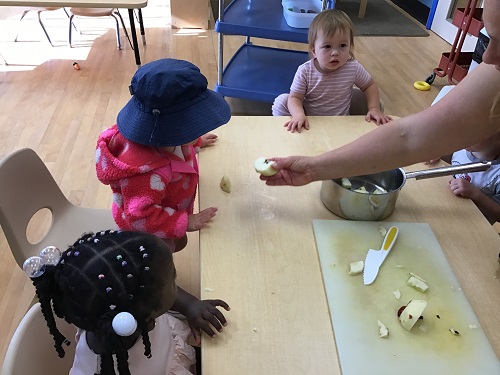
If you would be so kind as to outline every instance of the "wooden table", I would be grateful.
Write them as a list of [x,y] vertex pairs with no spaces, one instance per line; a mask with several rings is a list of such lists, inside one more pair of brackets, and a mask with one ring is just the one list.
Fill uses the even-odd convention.
[[[207,228],[200,231],[201,293],[203,299],[221,298],[228,302],[232,310],[226,314],[229,324],[217,339],[203,339],[202,361],[203,373],[220,375],[231,374],[303,374],[326,375],[341,373],[320,268],[312,226],[312,219],[340,219],[325,208],[319,199],[320,181],[301,187],[267,187],[259,178],[253,167],[253,161],[260,156],[315,155],[342,145],[373,129],[375,125],[365,122],[363,117],[309,117],[311,129],[300,134],[292,134],[283,129],[284,117],[233,117],[229,123],[216,130],[219,139],[216,145],[200,152],[200,173],[199,200],[201,209],[214,205],[219,208],[217,215]],[[395,211],[387,220],[398,222],[426,222],[430,224],[498,356],[500,356],[500,273],[497,259],[500,248],[500,238],[471,201],[455,197],[447,186],[448,176],[426,180],[409,181],[399,195]],[[221,191],[218,184],[224,174],[232,180],[231,194]],[[413,170],[428,168],[423,163],[404,169]]]
[[68,7],[91,8],[123,8],[128,9],[133,47],[137,67],[139,68],[141,65],[140,55],[138,46],[137,35],[135,26],[133,9],[138,9],[138,15],[140,30],[143,40],[143,45],[145,45],[145,33],[141,8],[147,7],[147,0],[106,0],[102,1],[98,0],[0,0],[0,6],[12,6],[29,8],[30,7]]

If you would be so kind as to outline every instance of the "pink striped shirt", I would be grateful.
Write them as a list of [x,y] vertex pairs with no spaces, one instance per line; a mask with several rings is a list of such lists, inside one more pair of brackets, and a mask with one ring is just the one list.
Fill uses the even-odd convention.
[[352,96],[353,84],[363,91],[372,83],[372,77],[357,60],[350,60],[336,71],[325,73],[318,71],[314,64],[314,58],[298,67],[290,91],[296,93],[304,95],[303,105],[307,116],[327,116],[348,115]]

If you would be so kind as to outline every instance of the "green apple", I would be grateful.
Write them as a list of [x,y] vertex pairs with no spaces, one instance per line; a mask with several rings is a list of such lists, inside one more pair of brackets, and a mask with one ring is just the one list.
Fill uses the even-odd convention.
[[279,172],[272,167],[274,163],[274,162],[270,161],[263,157],[260,157],[256,159],[254,163],[254,167],[256,171],[264,176],[271,176]]

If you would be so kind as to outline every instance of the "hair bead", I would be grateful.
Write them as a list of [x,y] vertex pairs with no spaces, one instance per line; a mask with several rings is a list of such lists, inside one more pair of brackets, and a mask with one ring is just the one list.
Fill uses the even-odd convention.
[[122,256],[121,255],[117,255],[116,258],[117,260],[121,260],[122,258]]
[[105,277],[105,275],[103,274],[99,274],[98,277],[98,279],[104,279]]
[[76,257],[81,253],[78,251],[74,251],[73,255]]
[[109,306],[110,310],[115,310],[116,306],[116,305],[113,304]]
[[122,264],[122,268],[123,267],[127,265],[127,262],[126,261],[122,261],[121,266]]
[[108,293],[112,291],[112,288],[111,287],[107,287],[106,290],[107,294]]
[[95,238],[94,241],[94,243],[98,243],[99,241],[99,239]]
[[139,249],[141,252],[145,250],[144,246],[140,246]]
[[127,278],[131,279],[132,277],[133,279],[133,275],[131,274],[127,274]]
[[143,258],[148,258],[148,254],[146,253],[144,253],[143,256]]
[[147,266],[145,267],[144,268],[145,271],[149,271],[150,269],[151,268]]

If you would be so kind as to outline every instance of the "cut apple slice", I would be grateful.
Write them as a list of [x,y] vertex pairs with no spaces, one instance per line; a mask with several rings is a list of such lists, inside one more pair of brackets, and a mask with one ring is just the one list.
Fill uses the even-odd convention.
[[377,320],[377,324],[379,328],[379,338],[387,338],[389,335],[389,331],[387,327],[379,320]]
[[232,186],[229,177],[228,177],[224,175],[221,180],[220,183],[220,188],[225,192],[230,193],[231,191]]
[[254,167],[256,171],[264,176],[272,176],[278,172],[278,171],[273,168],[274,161],[270,161],[263,157],[260,157],[256,159],[254,163]]
[[364,269],[364,261],[356,261],[358,262],[354,262],[350,263],[350,266],[349,275],[356,275],[362,273]]
[[400,321],[402,325],[407,331],[411,331],[411,330],[420,317],[427,306],[427,301],[423,300],[411,300],[408,304],[402,311],[399,317]]

